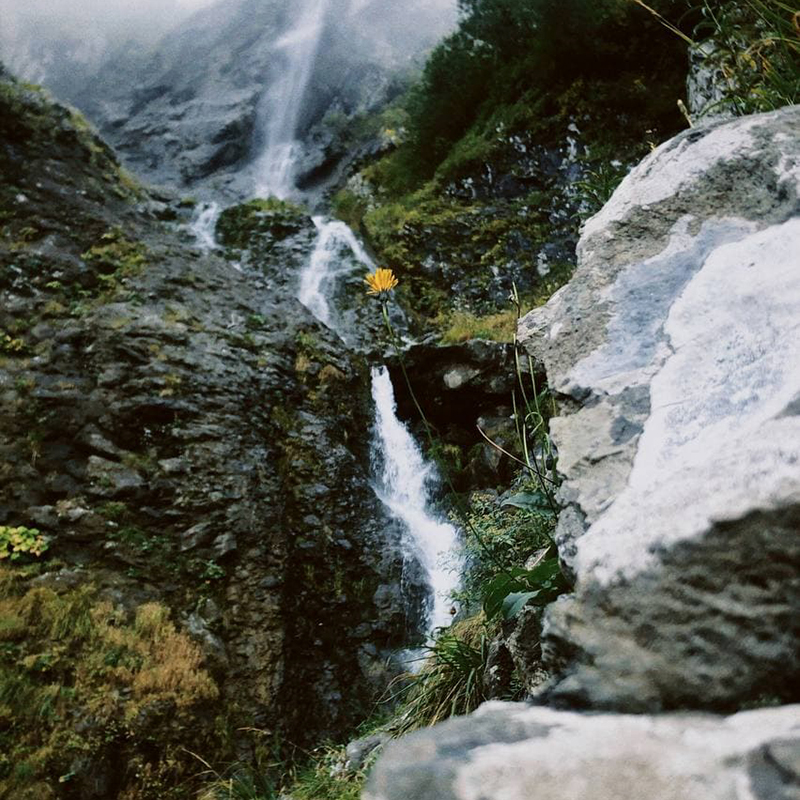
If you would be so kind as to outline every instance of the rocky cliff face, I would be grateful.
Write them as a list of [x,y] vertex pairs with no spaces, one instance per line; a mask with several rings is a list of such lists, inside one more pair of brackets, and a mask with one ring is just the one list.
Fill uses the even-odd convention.
[[[797,311],[799,222],[798,181],[800,108],[689,130],[659,148],[628,176],[607,205],[584,228],[575,278],[546,305],[523,319],[519,333],[530,353],[545,365],[551,389],[561,396],[561,414],[551,422],[563,481],[557,540],[562,561],[575,580],[575,592],[547,608],[541,642],[545,663],[557,677],[539,702],[615,712],[660,712],[672,709],[734,710],[750,703],[779,703],[798,699],[796,610],[800,604],[800,507],[800,449]],[[589,792],[668,798],[701,792],[710,797],[797,797],[798,706],[770,709],[730,718],[592,715],[497,705],[476,716],[397,744],[377,766],[368,796],[372,798],[429,797],[578,798]],[[704,741],[716,754],[696,761],[698,751],[684,743]],[[584,767],[576,773],[569,759],[580,751]]]
[[[44,558],[3,568],[2,611],[5,619],[29,619],[36,592],[71,603],[75,590],[109,605],[122,627],[150,602],[170,609],[173,623],[203,647],[194,664],[212,680],[225,700],[226,716],[215,720],[201,700],[160,699],[157,713],[146,692],[134,717],[131,696],[114,688],[120,656],[105,655],[92,691],[117,696],[118,710],[100,712],[75,690],[63,700],[60,714],[42,723],[22,708],[0,732],[13,764],[24,744],[35,778],[56,787],[59,775],[106,774],[111,763],[113,778],[82,788],[79,797],[113,797],[146,768],[169,783],[194,766],[166,752],[136,749],[149,736],[176,743],[202,741],[224,753],[225,729],[244,727],[284,731],[298,744],[346,727],[361,715],[381,672],[381,652],[406,640],[411,626],[398,599],[404,568],[398,549],[384,543],[398,537],[370,488],[365,468],[371,417],[367,368],[289,294],[276,289],[265,273],[235,270],[226,260],[194,249],[171,219],[177,213],[170,197],[155,197],[125,174],[107,147],[78,116],[0,73],[0,453],[0,527],[36,529],[50,544]],[[56,633],[43,635],[38,656],[14,633],[0,633],[4,704],[25,699],[7,682],[13,679],[34,693],[49,685],[85,685],[71,672],[80,666],[58,658],[66,643]],[[79,756],[77,735],[89,725],[105,746]],[[280,272],[288,247],[265,262],[266,271]],[[237,735],[240,753],[254,746],[254,733]],[[0,780],[13,779],[4,760]],[[54,736],[72,742],[53,749]],[[88,642],[102,643],[89,626]]]

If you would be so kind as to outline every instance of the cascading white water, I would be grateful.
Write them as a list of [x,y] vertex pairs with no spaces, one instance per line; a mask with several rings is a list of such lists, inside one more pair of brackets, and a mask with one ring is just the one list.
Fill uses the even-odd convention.
[[211,250],[217,247],[215,232],[216,223],[221,212],[219,204],[215,202],[201,204],[197,206],[192,222],[189,224],[189,228],[201,249],[206,250]]
[[451,624],[451,595],[458,585],[460,572],[457,551],[457,533],[454,526],[436,518],[430,507],[430,493],[435,477],[432,465],[426,462],[420,449],[407,428],[397,417],[395,396],[389,373],[385,366],[372,369],[372,395],[376,410],[375,433],[373,444],[376,473],[376,494],[394,516],[407,527],[411,544],[417,557],[427,573],[434,597],[427,628],[429,633],[435,629]]
[[[455,527],[437,518],[430,507],[430,493],[435,477],[432,466],[428,464],[406,426],[397,418],[395,397],[388,370],[384,367],[372,371],[372,395],[376,411],[375,433],[373,445],[376,474],[375,492],[388,510],[408,530],[408,546],[427,574],[433,595],[427,626],[428,634],[451,623],[451,595],[458,585],[460,570],[457,563],[457,536]],[[294,190],[294,166],[302,147],[296,137],[302,107],[331,0],[302,0],[293,26],[273,47],[285,57],[286,67],[265,95],[262,111],[265,120],[264,149],[255,166],[256,195],[288,198]],[[312,218],[318,234],[315,245],[300,279],[298,298],[321,322],[334,330],[347,342],[347,334],[333,304],[337,282],[360,266],[372,271],[375,265],[350,228],[343,222],[319,216]]]
[[255,166],[256,195],[286,198],[294,189],[293,174],[299,144],[296,139],[297,129],[305,93],[312,73],[318,47],[325,25],[326,14],[331,0],[301,0],[296,4],[299,8],[293,26],[274,44],[274,50],[284,57],[285,63],[278,77],[269,88],[263,101],[262,114],[264,121],[264,149]]
[[351,272],[357,264],[370,270],[374,269],[374,264],[353,232],[344,222],[317,216],[312,219],[318,232],[314,248],[307,264],[300,277],[300,286],[297,298],[324,324],[347,338],[337,323],[330,301],[338,278]]

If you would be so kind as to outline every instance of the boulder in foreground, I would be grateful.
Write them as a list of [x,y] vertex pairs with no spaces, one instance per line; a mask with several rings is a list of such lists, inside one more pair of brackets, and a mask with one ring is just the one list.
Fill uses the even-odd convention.
[[579,247],[579,269],[570,283],[521,322],[520,336],[531,354],[544,363],[550,386],[560,395],[561,416],[551,422],[560,457],[562,513],[557,534],[561,557],[576,579],[576,594],[553,605],[546,616],[544,642],[548,665],[561,677],[552,698],[572,705],[637,712],[684,708],[732,711],[765,694],[789,701],[797,700],[800,588],[800,383],[800,106],[688,131],[661,146],[628,176],[602,211],[587,223]]
[[521,704],[487,703],[470,717],[454,719],[435,728],[418,732],[390,746],[377,764],[364,795],[365,800],[617,800],[624,798],[635,800],[794,800],[800,796],[800,705],[746,712],[727,718],[703,714],[648,716],[572,713]]

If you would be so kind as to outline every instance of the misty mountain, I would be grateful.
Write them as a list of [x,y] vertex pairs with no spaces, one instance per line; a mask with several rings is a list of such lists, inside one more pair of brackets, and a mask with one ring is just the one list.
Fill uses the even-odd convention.
[[4,0],[0,14],[0,57],[13,72],[28,81],[46,85],[57,97],[73,102],[104,64],[129,60],[132,55],[147,51],[163,36],[200,8],[209,5],[212,0],[82,0],[78,3],[66,0]]
[[[9,60],[27,78],[46,81],[47,87],[83,110],[116,147],[130,168],[152,181],[193,188],[213,177],[216,191],[241,196],[253,191],[245,170],[264,144],[265,92],[287,71],[287,48],[280,44],[308,4],[291,0],[221,0],[185,18],[155,44],[146,42],[141,36],[123,40],[95,30],[80,38],[68,25],[61,37],[51,33],[28,44],[29,63]],[[310,143],[303,171],[313,174],[329,171],[338,157],[330,148],[334,137],[326,135],[322,120],[340,119],[377,108],[405,87],[403,77],[456,21],[455,1],[391,3],[381,0],[327,0],[317,3],[323,27],[297,120],[298,136]],[[10,51],[6,33],[4,51]],[[25,48],[17,41],[17,53]]]

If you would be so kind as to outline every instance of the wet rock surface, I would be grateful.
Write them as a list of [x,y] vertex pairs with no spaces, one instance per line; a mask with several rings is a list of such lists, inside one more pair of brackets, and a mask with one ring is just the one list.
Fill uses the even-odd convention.
[[[444,447],[455,448],[448,451],[447,458],[451,463],[455,459],[462,469],[451,477],[458,489],[500,486],[516,472],[516,465],[479,433],[478,427],[500,446],[515,451],[517,446],[516,433],[512,416],[512,394],[516,386],[517,379],[512,345],[485,340],[475,339],[461,344],[445,345],[424,342],[412,346],[404,353],[403,360],[414,391],[436,436]],[[397,397],[399,415],[417,425],[419,437],[424,437],[425,433],[398,360],[392,359],[390,366]]]
[[[381,606],[380,596],[413,579],[399,551],[400,536],[373,493],[365,468],[371,416],[368,365],[345,351],[338,340],[262,271],[234,269],[226,259],[189,247],[184,231],[151,215],[152,195],[123,173],[111,151],[70,112],[0,74],[0,338],[0,525],[37,527],[51,542],[41,576],[57,592],[82,584],[99,586],[122,608],[157,599],[172,609],[175,619],[199,641],[229,710],[244,726],[283,728],[299,743],[345,729],[362,716],[385,677],[383,654],[412,635],[416,624],[401,605]],[[280,248],[266,255],[276,273],[293,265]],[[81,769],[102,783],[102,764],[91,762]],[[198,728],[214,726],[213,717],[203,712]],[[240,752],[246,753],[250,734],[244,733]]]

